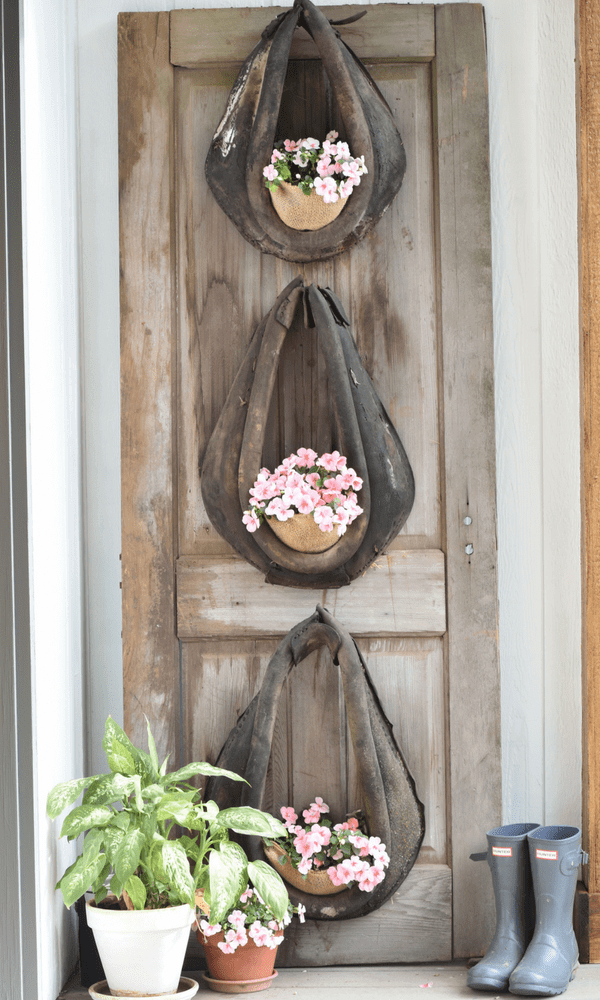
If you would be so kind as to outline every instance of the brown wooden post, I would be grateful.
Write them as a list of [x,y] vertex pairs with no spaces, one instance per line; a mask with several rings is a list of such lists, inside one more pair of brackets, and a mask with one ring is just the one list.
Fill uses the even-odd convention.
[[600,839],[600,439],[600,0],[579,0],[578,18],[579,74],[579,201],[580,247],[580,324],[581,328],[583,449],[582,460],[583,539],[583,648],[584,658],[583,681],[584,710],[583,725],[583,812],[584,842],[591,858],[585,876],[587,889],[578,894],[578,914],[580,926],[580,949],[589,962],[600,963],[600,856],[598,850]]
[[119,15],[119,95],[120,111],[119,158],[121,293],[122,527],[124,720],[126,730],[137,745],[145,746],[147,715],[156,737],[159,754],[171,753],[171,767],[176,765],[179,752],[179,653],[174,614],[173,433],[171,410],[173,383],[171,327],[173,322],[172,277],[172,133],[173,70],[169,60],[169,17],[165,12],[151,15],[133,13]]

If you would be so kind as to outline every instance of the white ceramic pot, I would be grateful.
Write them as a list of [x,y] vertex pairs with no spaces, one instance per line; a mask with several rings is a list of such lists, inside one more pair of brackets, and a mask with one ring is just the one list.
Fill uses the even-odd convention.
[[156,910],[106,910],[88,901],[86,908],[88,925],[92,929],[109,988],[113,994],[146,997],[175,993],[178,987],[191,925],[196,914],[188,904]]

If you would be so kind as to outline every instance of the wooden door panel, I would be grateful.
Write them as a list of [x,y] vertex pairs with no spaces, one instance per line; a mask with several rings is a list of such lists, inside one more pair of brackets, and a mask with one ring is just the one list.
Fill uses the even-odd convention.
[[[489,890],[467,859],[485,831],[500,820],[499,682],[497,664],[493,399],[485,35],[481,6],[469,4],[371,5],[366,18],[341,30],[370,69],[396,116],[407,151],[408,171],[396,200],[367,239],[334,261],[298,266],[259,253],[245,241],[208,193],[202,164],[239,66],[278,7],[121,14],[119,20],[123,505],[123,606],[125,727],[134,741],[143,742],[148,715],[161,754],[172,753],[171,762],[215,758],[232,726],[256,692],[277,640],[321,601],[356,635],[425,805],[427,829],[419,860],[392,901],[366,918],[291,928],[281,959],[287,964],[437,960],[449,957],[451,936],[457,957],[483,953],[494,921]],[[336,592],[301,591],[270,586],[211,528],[201,501],[199,463],[253,331],[282,288],[297,274],[336,290],[348,313],[362,359],[406,447],[416,480],[415,505],[401,533],[364,576]],[[323,793],[334,807],[355,808],[358,796],[338,677],[327,659],[314,657],[293,673],[279,712],[269,775],[268,805]],[[287,341],[270,416],[269,462],[302,444],[329,443],[326,367],[311,334],[296,328]],[[306,95],[323,86],[310,41],[298,35],[291,74]],[[357,11],[355,7],[335,7],[336,18]],[[321,760],[329,760],[326,788]]]

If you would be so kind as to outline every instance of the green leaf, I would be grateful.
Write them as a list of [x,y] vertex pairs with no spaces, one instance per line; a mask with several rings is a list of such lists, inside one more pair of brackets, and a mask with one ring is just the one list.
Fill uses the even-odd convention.
[[135,779],[132,775],[126,777],[119,773],[111,774],[101,776],[90,785],[83,798],[82,805],[98,805],[112,803],[118,801],[125,802],[135,789]]
[[232,842],[220,844],[220,849],[211,851],[209,857],[210,894],[211,902],[210,923],[222,922],[228,912],[238,901],[247,884],[247,859],[244,851],[240,846]]
[[136,910],[143,910],[145,905],[147,895],[145,886],[138,876],[132,874],[128,879],[124,886],[125,891],[127,892]]
[[123,885],[115,874],[112,878],[110,884],[110,888],[112,893],[118,898],[122,895]]
[[165,758],[160,768],[160,772],[159,772],[161,777],[164,777],[166,774],[167,763],[170,756],[170,754],[168,754]]
[[152,784],[145,786],[143,790],[143,798],[153,803],[160,801],[165,794],[165,789],[161,784],[153,783]]
[[235,773],[209,764],[205,762],[195,762],[189,764],[174,772],[170,773],[167,777],[168,784],[183,782],[199,774],[212,777],[227,777],[233,780],[248,783],[244,778]]
[[83,845],[83,856],[86,861],[99,853],[103,848],[105,836],[104,834],[104,830],[95,828],[90,831],[85,837]]
[[114,856],[114,862],[115,874],[121,883],[125,884],[129,877],[133,875],[139,864],[141,851],[145,843],[145,839],[143,834],[140,829],[135,829],[125,834]]
[[289,902],[289,895],[285,884],[277,872],[264,861],[248,862],[248,873],[251,881],[266,904],[271,908],[277,920],[282,920]]
[[244,833],[262,836],[285,837],[287,833],[286,829],[280,821],[266,812],[243,806],[221,810],[215,821],[215,825],[225,827],[239,833]]
[[149,812],[141,817],[140,828],[145,836],[146,843],[150,844],[156,834],[158,821],[156,811]]
[[60,836],[67,836],[71,839],[73,839],[90,827],[100,827],[105,826],[111,821],[114,814],[112,810],[106,806],[78,806],[68,814],[63,823]]
[[95,903],[98,905],[100,903],[105,899],[108,894],[108,890],[103,883],[99,888],[94,895],[95,899]]
[[142,777],[152,780],[154,776],[149,755],[137,749],[131,742],[119,725],[109,716],[105,726],[105,735],[103,739],[103,745],[111,771],[129,776],[136,774]]
[[151,730],[148,718],[145,715],[147,726],[148,743],[150,760],[151,762],[155,777],[158,777],[159,773],[159,762],[154,739]]
[[105,866],[106,858],[104,854],[100,854],[86,862],[81,854],[75,863],[62,878],[58,884],[61,890],[66,908],[68,908],[87,891],[90,887],[95,882]]
[[196,862],[200,856],[200,848],[196,840],[184,835],[178,839],[178,841],[185,851],[187,857]]
[[180,824],[185,825],[188,816],[192,810],[192,799],[195,793],[193,792],[172,792],[164,795],[163,799],[158,806],[157,815],[159,821],[171,818],[176,819]]
[[192,908],[195,904],[194,899],[194,883],[190,872],[189,865],[185,851],[178,841],[164,841],[162,848],[162,858],[171,888],[176,892],[182,902],[189,902]]
[[219,814],[219,808],[216,803],[212,800],[207,800],[209,801],[200,804],[200,806],[203,810],[206,817],[207,822],[211,825]]
[[98,891],[100,892],[110,872],[111,868],[111,863],[107,860],[102,870],[97,877],[95,882],[93,882],[91,887],[97,900]]
[[68,806],[75,802],[81,793],[90,783],[94,782],[96,775],[89,778],[79,778],[66,782],[57,784],[50,792],[47,799],[47,813],[53,820]]
[[109,825],[104,828],[104,838],[105,850],[108,858],[113,864],[119,847],[125,835],[124,831],[112,825]]
[[132,820],[131,813],[125,810],[123,810],[114,814],[111,823],[111,827],[116,827],[126,832],[130,828]]
[[163,862],[162,850],[165,840],[161,838],[155,841],[148,854],[146,866],[154,879],[165,883],[169,880]]

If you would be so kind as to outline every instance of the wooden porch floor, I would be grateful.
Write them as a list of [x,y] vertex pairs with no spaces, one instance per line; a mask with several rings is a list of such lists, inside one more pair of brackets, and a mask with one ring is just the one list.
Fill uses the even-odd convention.
[[[466,987],[466,966],[462,964],[437,964],[433,965],[336,967],[300,969],[282,969],[268,992],[263,994],[271,1000],[372,1000],[463,1000],[479,997],[513,997],[510,993],[477,993]],[[584,965],[579,968],[573,981],[564,995],[569,1000],[600,1000],[600,965]],[[59,1000],[87,1000],[89,994],[86,988],[73,983],[60,993]],[[199,998],[216,997],[202,981],[201,973],[187,972],[184,974],[200,981]]]

